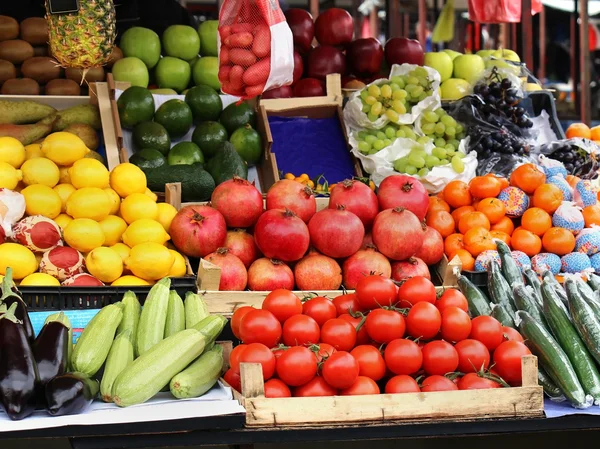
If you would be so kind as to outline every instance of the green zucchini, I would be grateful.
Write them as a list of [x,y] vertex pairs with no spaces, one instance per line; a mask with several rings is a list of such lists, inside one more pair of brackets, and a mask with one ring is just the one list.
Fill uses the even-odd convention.
[[550,398],[554,400],[565,399],[565,398],[562,392],[556,385],[545,371],[540,367],[538,367],[538,385],[542,386],[545,394]]
[[600,323],[595,316],[593,311],[580,294],[576,284],[572,279],[568,279],[565,283],[567,294],[569,301],[569,307],[574,325],[581,338],[584,342],[587,348],[596,361],[600,364]]
[[529,313],[533,318],[549,331],[550,329],[544,317],[542,308],[538,305],[530,291],[530,288],[521,284],[514,286],[513,291],[514,297],[518,310],[525,311]]
[[211,349],[206,351],[194,362],[183,371],[172,378],[170,382],[170,390],[173,396],[179,399],[193,398],[201,396],[210,390],[217,382],[223,370],[223,365],[224,361],[223,354],[223,349],[221,345],[216,345]]
[[533,294],[534,298],[541,308],[543,304],[541,293],[541,283],[537,275],[529,265],[523,269],[523,274],[525,279],[526,285],[530,286],[533,290]]
[[502,305],[507,311],[513,315],[517,311],[513,298],[512,289],[502,274],[500,266],[496,261],[492,259],[487,268],[488,276],[488,290],[491,300],[496,304]]
[[202,320],[192,328],[199,331],[206,337],[206,347],[210,346],[218,337],[227,323],[227,319],[225,317],[218,315],[210,315]]
[[537,356],[542,367],[573,406],[580,408],[585,408],[591,405],[584,391],[572,365],[568,357],[561,347],[547,330],[535,319],[527,311],[517,311],[517,317],[518,329],[532,353]]
[[185,329],[185,312],[183,300],[176,291],[172,290],[169,295],[167,313],[164,334],[165,338]]
[[185,298],[184,304],[185,308],[186,329],[192,328],[202,320],[209,316],[208,308],[201,296],[195,293],[191,292],[187,292]]
[[123,304],[123,317],[117,332],[121,333],[128,329],[131,330],[131,341],[134,348],[136,347],[137,335],[137,331],[140,318],[141,306],[139,301],[135,293],[131,291],[127,291],[123,296],[121,303]]
[[485,294],[468,279],[464,276],[458,276],[458,285],[460,290],[467,299],[470,314],[474,317],[484,315],[490,315],[492,310],[491,310],[488,299]]
[[507,327],[516,328],[514,321],[513,316],[510,312],[508,312],[504,306],[499,304],[491,304],[492,310],[491,316],[497,319],[502,325]]
[[169,292],[171,280],[167,277],[162,279],[155,284],[149,292],[140,316],[140,320],[138,325],[136,347],[136,355],[140,356],[157,344],[163,340],[169,300]]
[[112,389],[114,382],[117,377],[134,359],[134,349],[131,341],[132,329],[128,329],[118,334],[113,343],[107,358],[100,386],[100,393],[101,397],[104,402],[112,402]]
[[499,254],[501,261],[501,267],[504,277],[512,287],[519,283],[524,284],[522,273],[517,264],[513,258],[509,247],[501,240],[496,241],[497,250]]
[[600,290],[600,276],[597,275],[593,273],[589,274],[588,273],[589,280],[588,278],[588,283],[593,290],[593,291],[597,291]]

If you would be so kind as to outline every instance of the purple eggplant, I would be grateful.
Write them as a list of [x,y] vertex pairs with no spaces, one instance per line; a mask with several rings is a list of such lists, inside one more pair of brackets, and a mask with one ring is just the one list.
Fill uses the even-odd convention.
[[97,380],[89,378],[87,375],[81,373],[73,372],[56,377],[46,384],[45,390],[48,413],[54,416],[59,416],[77,414],[84,412],[91,404],[98,394],[99,390],[99,384]]
[[14,314],[17,319],[21,322],[27,336],[29,342],[33,343],[35,339],[35,334],[27,310],[27,306],[21,297],[13,288],[12,270],[10,267],[6,269],[6,273],[1,286],[1,292],[0,303],[4,303],[8,309],[14,304],[17,304]]

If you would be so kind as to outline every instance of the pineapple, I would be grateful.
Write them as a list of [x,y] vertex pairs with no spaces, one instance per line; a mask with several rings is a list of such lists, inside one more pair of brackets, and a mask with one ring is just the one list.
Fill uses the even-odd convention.
[[49,44],[52,55],[62,67],[83,69],[86,74],[88,69],[101,66],[107,63],[113,50],[116,33],[116,27],[115,10],[113,0],[79,0],[80,7],[78,13],[56,14],[50,14],[48,0],[46,0],[47,19],[49,30]]

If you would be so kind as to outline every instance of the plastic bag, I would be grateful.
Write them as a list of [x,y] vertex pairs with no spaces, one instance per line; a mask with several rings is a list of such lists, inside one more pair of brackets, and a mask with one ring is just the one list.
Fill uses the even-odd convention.
[[591,228],[585,228],[578,234],[576,238],[576,242],[575,251],[584,253],[591,256],[600,252],[600,227],[596,226],[592,226]]
[[562,203],[555,212],[552,218],[552,226],[564,228],[572,232],[576,235],[584,228],[584,218],[579,208],[573,202],[563,201]]
[[[469,0],[468,11],[470,21],[481,23],[517,23],[521,22],[521,13],[522,8],[521,1],[517,0]],[[541,0],[532,0],[531,11],[532,15],[539,13],[543,7]]]
[[[596,143],[588,139],[578,138],[572,138],[570,139],[560,140],[538,146],[534,149],[534,153],[545,156],[546,158],[562,162],[565,168],[567,173],[577,176],[583,179],[596,179],[598,176],[600,153],[600,149]],[[543,160],[542,156],[538,156],[538,160]]]
[[0,244],[4,242],[4,239],[12,237],[12,226],[16,223],[25,215],[26,205],[25,197],[20,193],[7,189],[0,188]]
[[293,39],[292,34],[277,0],[224,0],[219,16],[218,38],[219,56],[219,71],[218,76],[221,83],[223,92],[247,99],[257,96],[269,89],[291,84],[293,80],[294,61],[293,56]]

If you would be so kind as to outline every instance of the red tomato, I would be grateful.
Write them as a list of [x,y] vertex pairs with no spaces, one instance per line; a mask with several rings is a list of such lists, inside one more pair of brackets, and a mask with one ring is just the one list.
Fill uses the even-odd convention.
[[241,392],[241,380],[240,373],[232,369],[228,369],[223,376],[223,379],[234,389],[239,392]]
[[420,302],[425,302],[434,304],[436,300],[436,294],[435,287],[431,281],[424,277],[420,276],[415,276],[405,281],[398,289],[398,299],[401,307],[407,307],[412,306]]
[[259,363],[262,365],[263,379],[268,380],[274,375],[275,371],[276,360],[274,355],[270,348],[260,343],[251,343],[244,349],[239,358],[239,363]]
[[277,376],[286,384],[290,386],[298,386],[304,384],[312,379],[317,374],[317,361],[312,351],[305,347],[297,346],[288,349],[277,359],[276,368]]
[[341,391],[339,394],[343,396],[348,395],[371,395],[380,394],[380,389],[376,382],[372,379],[368,377],[364,376],[358,376],[357,380],[349,387]]
[[321,326],[330,319],[336,318],[338,314],[334,303],[330,300],[324,297],[315,297],[310,299],[303,304],[303,314],[309,316],[315,320],[319,326]]
[[472,319],[472,329],[469,338],[477,340],[481,342],[491,351],[495,350],[504,340],[503,336],[502,325],[498,320],[490,316],[479,316]]
[[269,379],[264,385],[264,392],[266,398],[274,398],[291,397],[291,392],[288,386],[282,381],[278,379]]
[[254,307],[248,306],[244,306],[235,310],[232,316],[231,321],[231,328],[234,335],[237,338],[241,340],[240,332],[239,329],[242,318],[249,312],[256,309]]
[[506,382],[511,384],[520,385],[522,380],[521,362],[521,358],[527,355],[531,355],[531,352],[524,343],[517,341],[505,341],[496,348],[493,355],[494,368],[497,372],[499,376],[503,378]]
[[273,314],[267,310],[255,309],[250,311],[242,318],[239,329],[241,339],[245,344],[256,343],[261,343],[269,347],[275,347],[281,338],[282,332],[281,324]]
[[329,385],[337,389],[342,389],[349,388],[357,380],[359,373],[359,365],[355,358],[348,352],[344,351],[338,351],[331,355],[324,363],[322,369],[322,376]]
[[328,320],[321,328],[321,342],[331,344],[337,351],[350,351],[355,346],[357,334],[353,325],[349,323],[349,322],[339,318]]
[[420,392],[421,390],[417,382],[411,377],[407,375],[398,375],[389,379],[385,387],[385,393],[407,393]]
[[490,379],[485,378],[480,376],[476,373],[468,373],[461,377],[458,381],[457,385],[459,390],[467,390],[484,389],[499,388],[502,386],[500,384]]
[[438,333],[440,329],[442,320],[439,310],[430,302],[421,301],[416,303],[409,311],[406,321],[406,326],[407,332],[411,337],[427,340],[433,339]]
[[386,365],[391,372],[395,374],[403,374],[407,375],[415,373],[422,367],[423,358],[421,349],[414,341],[403,339],[398,339],[390,342],[387,346],[384,352],[384,357]]
[[369,345],[363,345],[355,347],[351,352],[351,355],[356,359],[359,365],[359,375],[367,377],[377,381],[384,377],[386,373],[386,365],[383,357],[378,349]]
[[356,293],[359,303],[364,310],[371,310],[387,306],[392,306],[397,302],[396,291],[396,287],[393,281],[380,275],[369,275],[362,278],[358,283],[356,287]]
[[285,352],[286,348],[285,346],[281,345],[277,346],[279,347],[272,348],[272,351],[276,359],[277,359]]
[[337,390],[331,386],[320,376],[316,376],[305,384],[298,387],[294,389],[293,396],[296,397],[315,397],[332,396],[337,395]]
[[436,340],[428,343],[422,348],[423,360],[423,368],[427,374],[434,375],[434,374],[443,375],[456,371],[459,361],[458,353],[455,348],[448,342],[440,340]]
[[451,380],[443,376],[439,375],[433,375],[426,378],[422,381],[421,391],[424,392],[447,391],[458,390],[457,385]]
[[364,311],[364,310],[359,303],[357,297],[356,293],[341,295],[331,300],[336,308],[338,316],[347,313]]
[[295,294],[288,290],[284,289],[276,289],[269,293],[265,298],[262,305],[262,310],[268,310],[283,324],[286,320],[292,316],[302,314],[303,310],[303,306],[301,301]]
[[327,343],[319,343],[318,348],[319,348],[315,355],[317,359],[317,362],[320,363],[326,359],[337,350],[331,345]]
[[373,340],[378,343],[388,343],[393,340],[401,338],[404,336],[406,328],[404,317],[398,312],[392,310],[380,309],[376,309],[371,311],[368,315],[364,325],[369,336]]
[[482,369],[486,369],[489,367],[490,359],[490,353],[483,343],[472,339],[467,339],[456,343],[455,348],[458,353],[459,359],[458,371],[465,373],[476,372]]
[[502,326],[504,342],[505,341],[515,341],[524,342],[524,340],[520,333],[516,330],[507,326]]
[[465,296],[458,290],[453,288],[450,288],[445,290],[435,304],[438,309],[442,312],[445,308],[450,307],[457,307],[461,309],[466,312],[468,312],[468,302]]
[[249,345],[241,344],[233,348],[233,349],[230,354],[229,367],[235,371],[239,372],[239,368],[240,358],[242,351]]
[[283,341],[286,346],[301,346],[318,343],[320,336],[320,328],[316,321],[311,317],[304,315],[294,315],[285,322],[283,326]]
[[467,312],[466,312],[460,308],[453,306],[448,306],[441,311],[441,316],[442,320],[441,327],[441,335],[444,340],[451,342],[457,342],[468,338],[471,332],[472,325],[471,320]]
[[367,331],[367,329],[363,320],[366,317],[354,317],[349,314],[343,314],[338,317],[339,318],[349,322],[353,325],[355,329],[362,323],[362,325],[357,333],[356,345],[361,345],[369,343],[371,339]]

